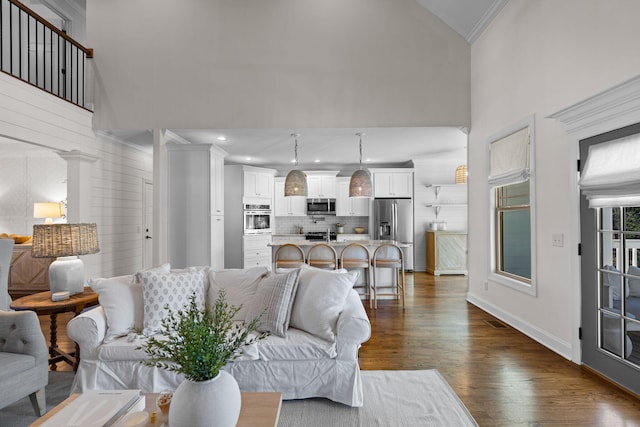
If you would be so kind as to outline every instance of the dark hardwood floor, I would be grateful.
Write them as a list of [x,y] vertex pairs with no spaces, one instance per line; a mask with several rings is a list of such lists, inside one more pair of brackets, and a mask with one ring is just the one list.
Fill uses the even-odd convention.
[[[402,310],[396,301],[379,301],[378,310],[367,310],[372,324],[372,338],[360,349],[360,362],[362,370],[397,370],[438,369],[481,426],[640,426],[640,400],[556,354],[510,327],[497,328],[486,322],[496,319],[465,301],[467,278],[462,276],[446,276],[436,277],[422,273],[407,274],[406,310]],[[74,346],[65,335],[65,325],[71,315],[60,315],[59,320],[59,342],[63,349],[71,350]],[[48,334],[49,317],[41,317],[43,331]],[[68,365],[61,363],[59,369],[71,369]]]

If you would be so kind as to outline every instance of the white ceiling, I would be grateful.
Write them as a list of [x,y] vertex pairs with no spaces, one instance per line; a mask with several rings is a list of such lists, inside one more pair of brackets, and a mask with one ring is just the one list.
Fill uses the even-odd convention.
[[[294,140],[290,133],[299,133],[298,144],[298,158],[300,167],[310,169],[339,169],[356,166],[359,160],[357,132],[364,132],[363,143],[363,161],[370,166],[405,166],[413,159],[426,158],[443,155],[466,158],[466,134],[458,128],[428,127],[407,128],[277,129],[222,129],[200,130],[171,130],[176,134],[192,143],[214,143],[229,153],[226,162],[285,168],[292,167]],[[508,0],[415,0],[421,5],[437,16],[469,42],[473,42]],[[107,132],[102,134],[114,137],[123,142],[148,150],[152,148],[152,136],[149,130]],[[42,3],[77,2],[84,7],[84,0],[47,0]],[[221,135],[228,139],[223,142],[216,140]]]

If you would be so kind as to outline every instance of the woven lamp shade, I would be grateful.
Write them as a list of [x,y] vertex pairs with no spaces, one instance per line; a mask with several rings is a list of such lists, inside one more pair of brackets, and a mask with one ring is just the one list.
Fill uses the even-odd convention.
[[467,183],[467,178],[468,174],[467,165],[461,165],[456,168],[455,175],[455,183],[458,184],[462,184]]
[[368,170],[363,169],[359,169],[354,172],[351,177],[349,187],[349,197],[372,197],[372,183],[371,176]]
[[33,228],[32,257],[61,257],[93,254],[99,252],[99,248],[97,232],[97,227],[95,223],[81,223],[77,224],[36,224]]
[[284,197],[293,196],[308,196],[308,188],[306,176],[302,171],[295,169],[289,172],[285,180],[284,191]]

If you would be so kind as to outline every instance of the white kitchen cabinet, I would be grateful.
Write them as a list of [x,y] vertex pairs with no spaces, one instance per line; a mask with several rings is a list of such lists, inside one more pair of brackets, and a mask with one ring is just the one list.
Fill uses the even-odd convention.
[[271,234],[266,234],[264,235],[243,235],[243,268],[248,268],[261,266],[271,268],[272,258],[272,250],[269,245],[271,242]]
[[394,197],[411,198],[413,195],[413,171],[381,171],[373,173],[374,181],[374,193],[375,197]]
[[273,196],[273,174],[255,171],[245,170],[244,172],[243,185],[244,189],[243,194],[245,198],[267,198],[271,199]]
[[307,172],[308,198],[336,198],[336,179],[337,171],[333,172],[325,171],[321,172],[317,172]]
[[336,186],[336,216],[369,216],[369,211],[370,199],[361,197],[355,198],[349,197],[349,188],[350,178],[338,178]]
[[225,152],[210,144],[169,144],[167,148],[168,170],[168,210],[167,217],[169,261],[174,268],[202,265],[224,265],[224,220],[221,228],[213,223],[212,218],[215,215],[223,219],[223,215],[216,215],[220,200],[225,194],[220,195],[220,189],[224,189],[224,175],[220,176],[216,167],[224,158]]
[[224,215],[224,156],[215,155],[217,156],[213,156],[211,164],[212,168],[212,175],[213,179],[211,201],[212,199],[212,215]]
[[224,241],[224,229],[225,225],[224,220],[224,215],[213,215],[211,218],[211,225],[212,235],[216,238],[211,240],[211,262],[210,266],[215,270],[220,270],[224,269],[224,245],[219,243]]
[[301,196],[296,196],[284,197],[284,187],[285,177],[280,178],[275,178],[274,183],[274,214],[276,217],[281,216],[306,216],[306,198]]
[[370,235],[368,234],[337,234],[336,239],[337,242],[341,242],[362,241],[366,241],[370,240]]

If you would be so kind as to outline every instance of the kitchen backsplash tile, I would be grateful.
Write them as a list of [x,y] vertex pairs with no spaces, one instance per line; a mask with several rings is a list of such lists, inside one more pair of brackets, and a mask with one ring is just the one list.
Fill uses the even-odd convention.
[[336,224],[339,223],[344,226],[344,233],[351,234],[355,233],[354,227],[363,227],[368,230],[368,223],[369,217],[344,217],[330,216],[320,217],[325,219],[320,221],[318,217],[279,217],[275,217],[275,229],[273,234],[297,234],[299,226],[303,228],[303,232],[326,231],[329,226],[332,231],[336,231]]

